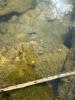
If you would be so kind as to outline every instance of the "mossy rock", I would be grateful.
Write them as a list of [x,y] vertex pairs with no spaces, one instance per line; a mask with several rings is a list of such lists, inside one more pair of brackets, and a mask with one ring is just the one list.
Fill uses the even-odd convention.
[[[33,0],[7,0],[3,2],[3,0],[2,1],[2,5],[4,6],[0,6],[0,15],[10,12],[14,11],[21,12],[25,11],[33,6],[32,5]],[[34,0],[34,2],[35,2],[35,1]],[[5,6],[5,4],[6,4],[6,5]]]
[[[55,97],[54,97],[52,88],[48,87],[47,84],[43,83],[45,84],[37,85],[33,86],[18,90],[10,92],[8,92],[9,95],[8,96],[4,94],[0,94],[0,100],[5,100],[9,98],[9,100],[43,100],[41,99],[46,100],[55,100]],[[18,84],[33,80],[38,79],[39,79],[39,77],[36,72],[36,70],[35,72],[32,68],[28,68],[30,67],[23,65],[25,64],[18,65],[20,64],[15,65],[18,67],[16,68],[15,69],[11,71],[9,69],[9,74],[7,71],[8,75],[7,74],[4,76],[8,76],[6,78],[2,78],[4,79],[0,81],[4,81],[5,87],[12,85]]]

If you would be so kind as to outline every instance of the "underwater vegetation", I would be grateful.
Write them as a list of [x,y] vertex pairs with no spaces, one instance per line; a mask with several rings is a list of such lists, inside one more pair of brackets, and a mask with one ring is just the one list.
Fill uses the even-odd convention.
[[[74,9],[74,4],[73,0],[72,1],[66,0],[67,4],[67,6],[65,3],[64,13],[59,12],[55,5],[53,5],[52,0],[0,0],[0,88],[3,88],[9,86],[27,82],[34,80],[52,75],[55,75],[60,73],[65,72],[71,71],[75,69],[75,62],[74,64],[75,56],[75,49],[74,51],[75,45],[75,17],[74,19],[75,13]],[[60,79],[50,82],[37,85],[18,90],[5,93],[0,93],[0,100],[74,100],[75,98],[74,93],[75,95],[75,80],[74,76],[70,76],[72,77]]]

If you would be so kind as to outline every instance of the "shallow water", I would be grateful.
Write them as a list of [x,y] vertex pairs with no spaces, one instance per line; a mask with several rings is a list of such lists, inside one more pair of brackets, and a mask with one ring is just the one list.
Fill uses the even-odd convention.
[[[52,75],[55,75],[64,72],[66,72],[74,70],[75,66],[74,60],[75,60],[74,54],[75,54],[74,48],[75,44],[75,34],[74,36],[75,30],[75,1],[73,0],[22,0],[0,0],[0,77],[0,87],[6,87],[12,85],[18,84],[29,81],[45,77]],[[13,91],[9,93],[8,97],[4,94],[0,94],[0,100],[7,100],[5,99],[14,100],[43,100],[71,100],[75,99],[74,92],[75,94],[75,80],[74,76],[66,78],[65,78],[53,81],[48,84],[43,84],[24,89],[25,90]]]

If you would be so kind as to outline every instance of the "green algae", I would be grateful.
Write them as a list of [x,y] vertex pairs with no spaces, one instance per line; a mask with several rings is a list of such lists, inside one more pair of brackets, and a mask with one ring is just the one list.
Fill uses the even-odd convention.
[[[64,38],[63,40],[64,35],[67,31],[70,23],[69,20],[70,20],[68,16],[67,18],[66,16],[60,21],[57,20],[49,22],[47,20],[43,20],[40,16],[41,12],[39,12],[35,9],[30,9],[32,6],[34,0],[11,0],[7,0],[9,3],[6,7],[0,8],[0,14],[3,15],[10,13],[14,11],[23,13],[21,16],[17,16],[15,15],[11,17],[8,21],[0,23],[0,38],[0,45],[1,49],[3,47],[5,48],[4,52],[1,53],[0,60],[0,88],[5,87],[22,83],[38,79],[44,77],[46,77],[50,75],[54,75],[60,73],[62,70],[63,65],[68,51],[68,49],[64,44]],[[43,100],[61,100],[59,95],[56,97],[53,90],[52,86],[45,83],[43,84],[37,85],[30,87],[25,88],[20,90],[13,91],[8,93],[9,94],[8,98],[5,94],[1,94],[0,96],[0,100]],[[35,35],[33,34],[31,33],[35,33]],[[4,60],[6,59],[7,61]]]

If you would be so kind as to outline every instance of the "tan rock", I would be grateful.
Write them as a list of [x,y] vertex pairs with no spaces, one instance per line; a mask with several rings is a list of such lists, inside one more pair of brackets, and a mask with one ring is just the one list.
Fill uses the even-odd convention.
[[21,60],[19,59],[21,58],[17,57],[16,56],[15,61],[19,62]]

